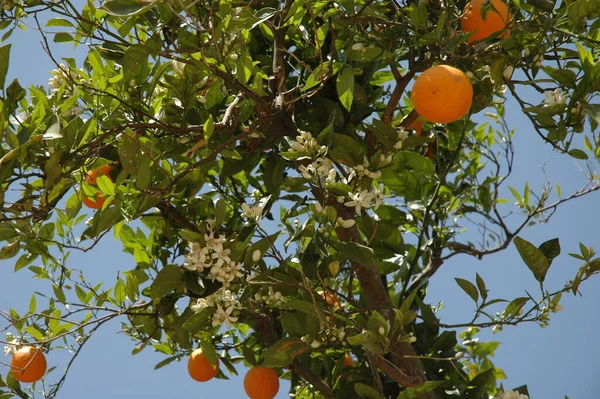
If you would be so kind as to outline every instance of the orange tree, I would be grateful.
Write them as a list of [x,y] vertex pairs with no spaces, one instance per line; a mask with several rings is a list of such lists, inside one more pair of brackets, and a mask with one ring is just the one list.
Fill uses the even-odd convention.
[[[470,398],[511,397],[495,380],[503,375],[490,361],[491,348],[472,339],[477,330],[531,322],[545,326],[564,293],[578,294],[579,285],[600,269],[593,250],[581,243],[579,271],[564,287],[545,287],[545,273],[561,252],[559,238],[532,244],[519,236],[526,226],[546,221],[562,203],[599,189],[592,172],[587,185],[572,193],[553,192],[550,186],[508,190],[505,182],[513,170],[513,133],[504,121],[504,100],[516,101],[531,124],[522,130],[539,135],[539,144],[576,159],[595,159],[600,106],[590,102],[599,82],[598,43],[600,3],[585,0],[508,2],[509,13],[497,2],[412,1],[394,0],[185,0],[77,2],[66,0],[2,0],[0,62],[0,258],[14,260],[15,270],[49,282],[46,296],[34,295],[27,310],[2,312],[8,353],[27,344],[41,351],[67,350],[74,355],[66,368],[46,374],[43,396],[56,397],[77,354],[100,325],[121,318],[124,332],[136,342],[134,353],[151,349],[165,354],[158,368],[186,358],[199,347],[206,362],[219,368],[216,378],[226,378],[242,365],[274,369],[280,378],[289,379],[296,398],[441,398],[452,394]],[[455,281],[473,299],[475,315],[459,325],[443,325],[427,301],[427,283],[441,266],[464,255],[482,259],[501,250],[518,251],[541,289],[518,299],[492,296],[480,275]],[[38,28],[48,56],[56,65],[47,88],[7,80],[12,38],[25,23]],[[70,268],[67,255],[80,250],[92,257],[94,246],[110,232],[132,257],[112,287],[85,278],[85,269]],[[438,64],[452,66],[452,73],[438,83],[428,81],[421,99],[433,121],[424,122],[418,135],[408,128],[418,119],[409,95],[415,77]],[[29,397],[37,385],[21,385],[8,366],[1,370],[0,397]],[[52,49],[64,42],[86,47],[84,59],[56,59]],[[472,117],[486,109],[494,113],[496,124],[476,123]],[[481,241],[463,231],[485,227]],[[255,396],[270,397],[275,381]],[[447,120],[448,110],[456,106],[458,114]],[[475,328],[459,333],[464,324]],[[342,361],[351,353],[355,362]]]

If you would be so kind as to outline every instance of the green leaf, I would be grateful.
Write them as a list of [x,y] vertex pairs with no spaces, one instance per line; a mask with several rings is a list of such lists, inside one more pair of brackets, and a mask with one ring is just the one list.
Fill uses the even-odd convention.
[[376,389],[368,385],[361,383],[357,383],[353,386],[355,391],[361,398],[368,399],[383,399],[383,398]]
[[262,355],[264,360],[262,364],[263,367],[268,367],[273,368],[286,366],[292,363],[293,359],[309,350],[311,348],[305,343],[297,338],[283,338],[267,349]]
[[46,27],[74,27],[74,25],[69,21],[65,19],[61,18],[52,18],[46,23]]
[[127,17],[133,16],[141,13],[150,8],[154,6],[153,2],[150,3],[132,0],[111,0],[103,4],[100,8],[107,12],[109,14],[114,16]]
[[203,126],[203,130],[204,138],[208,141],[212,135],[214,131],[215,127],[215,125],[212,114],[211,116],[210,114]]
[[476,274],[476,283],[479,290],[481,296],[484,301],[487,299],[487,289],[485,283],[485,282],[481,276],[477,273]]
[[193,294],[200,296],[206,292],[206,288],[203,280],[201,274],[196,271],[188,270],[184,270],[183,274],[183,278],[186,289]]
[[36,312],[36,306],[37,308],[36,301],[36,296],[37,295],[33,294],[30,300],[29,308],[28,310],[30,314],[32,314]]
[[217,359],[217,353],[215,348],[213,344],[210,340],[203,339],[200,343],[200,347],[202,348],[202,351],[205,356],[210,363],[214,366],[216,365]]
[[304,84],[303,90],[307,90],[319,84],[329,78],[335,75],[344,65],[343,63],[327,61],[315,68],[311,74],[308,78],[305,85]]
[[542,243],[539,247],[540,251],[546,256],[551,263],[554,258],[559,256],[561,252],[560,241],[559,243],[559,238],[555,238]]
[[543,282],[550,265],[550,262],[542,251],[529,242],[519,237],[515,237],[514,242],[521,257],[528,267],[533,273],[535,277],[538,281]]
[[56,284],[53,284],[53,291],[56,298],[58,302],[62,303],[66,303],[66,297],[61,287]]
[[479,296],[478,291],[476,286],[467,280],[459,278],[455,278],[455,280],[460,287],[477,303],[479,298]]
[[134,80],[136,84],[140,84],[147,76],[149,72],[148,59],[150,53],[146,45],[137,44],[129,47],[125,53],[125,56],[123,62],[123,79],[126,85],[129,85],[132,80]]
[[166,266],[160,270],[150,288],[150,294],[152,299],[158,299],[172,292],[182,284],[183,280],[181,271],[179,267],[171,264]]
[[494,383],[495,379],[495,370],[492,366],[492,368],[480,373],[471,380],[469,384],[470,387],[468,391],[469,397],[478,398],[482,396],[487,390],[488,386]]
[[290,312],[286,312],[281,315],[281,323],[284,330],[286,332],[292,337],[303,337],[306,333],[305,323],[306,317],[313,317],[302,313]]
[[120,304],[124,303],[124,302],[126,298],[126,288],[125,284],[122,279],[118,279],[116,284],[114,288],[114,297],[116,301]]
[[444,381],[428,381],[418,386],[406,388],[403,392],[402,391],[396,399],[416,399],[421,397],[425,394],[434,390],[441,385]]
[[358,263],[360,265],[371,266],[375,266],[374,253],[372,248],[357,243],[351,242],[340,242],[335,246],[338,246],[341,254],[351,260]]
[[573,149],[569,151],[568,150],[568,154],[574,158],[579,159],[586,160],[589,158],[587,154],[582,150],[578,149]]
[[571,2],[572,1],[567,2],[567,15],[573,25],[578,29],[582,28],[585,24],[585,19],[592,17],[597,17],[600,12],[600,4],[593,0],[579,0]]
[[13,257],[16,256],[20,249],[20,243],[19,241],[15,241],[15,242],[4,247],[0,250],[0,260],[3,259],[8,259]]
[[54,34],[54,39],[52,40],[56,43],[62,43],[69,42],[73,42],[74,40],[73,36],[68,33],[64,32],[59,32]]
[[31,264],[38,256],[38,255],[29,253],[31,254],[25,254],[20,257],[17,261],[15,265],[14,271],[17,271]]
[[38,330],[35,326],[28,326],[23,329],[37,341],[42,341],[44,338],[44,334]]
[[220,198],[216,201],[215,208],[215,225],[219,226],[220,225],[224,222],[227,214],[227,202],[221,198]]
[[398,140],[398,133],[395,128],[388,124],[376,119],[374,119],[371,126],[371,130],[377,138],[385,147],[389,149],[393,149],[395,145]]
[[98,187],[103,193],[111,195],[114,195],[115,191],[115,185],[109,177],[104,175],[101,175],[97,177],[97,183]]
[[511,319],[519,313],[524,304],[528,302],[530,298],[526,297],[518,297],[520,298],[516,298],[509,303],[506,308],[504,312],[506,318],[510,320]]
[[388,329],[388,323],[386,319],[382,315],[376,311],[373,311],[369,318],[367,322],[366,329],[374,334],[378,334],[382,335],[379,330],[382,326],[386,334]]
[[9,43],[0,47],[0,89],[4,91],[4,87],[6,76],[8,71],[10,54],[11,44]]
[[244,256],[244,264],[251,265],[255,263],[252,258],[253,253],[257,250],[261,252],[261,257],[264,256],[275,243],[281,231],[278,232],[267,237],[263,238],[250,246],[247,249]]
[[543,65],[542,69],[551,77],[559,83],[567,87],[574,89],[576,86],[576,74],[572,70],[566,69],[557,69]]
[[346,110],[350,111],[353,102],[354,94],[354,85],[355,83],[354,76],[351,69],[345,66],[337,76],[336,84],[336,88],[338,95],[340,101]]
[[154,370],[157,370],[165,366],[166,366],[175,360],[179,359],[178,358],[178,356],[171,356],[161,361],[155,365]]
[[310,302],[298,299],[292,299],[281,306],[290,309],[294,309],[299,311],[313,316],[317,315],[314,305]]

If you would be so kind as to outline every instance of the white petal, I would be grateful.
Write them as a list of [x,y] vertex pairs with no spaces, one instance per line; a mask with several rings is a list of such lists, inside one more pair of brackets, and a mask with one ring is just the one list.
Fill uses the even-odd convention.
[[58,139],[63,137],[61,133],[61,127],[60,122],[56,122],[47,129],[43,136],[43,139],[48,140]]

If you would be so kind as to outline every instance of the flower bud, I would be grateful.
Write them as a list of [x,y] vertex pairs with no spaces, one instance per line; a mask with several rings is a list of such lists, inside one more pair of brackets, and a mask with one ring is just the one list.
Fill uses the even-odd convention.
[[339,273],[340,267],[340,262],[338,261],[333,261],[328,264],[328,269],[331,275],[334,277]]
[[509,66],[506,67],[503,72],[503,76],[505,80],[510,80],[514,71],[514,67],[509,65]]

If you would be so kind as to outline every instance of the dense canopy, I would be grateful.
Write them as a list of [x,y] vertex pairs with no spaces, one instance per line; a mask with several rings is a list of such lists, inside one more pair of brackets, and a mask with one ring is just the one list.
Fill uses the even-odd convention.
[[[600,271],[600,263],[589,243],[580,244],[580,270],[563,286],[545,286],[546,271],[561,253],[559,238],[533,244],[520,236],[525,227],[548,220],[561,204],[600,189],[593,167],[600,152],[597,138],[600,104],[593,103],[599,83],[600,3],[590,0],[479,1],[471,8],[463,1],[413,0],[119,0],[76,2],[68,0],[0,0],[0,241],[0,259],[12,259],[14,270],[48,282],[48,295],[34,293],[27,310],[2,312],[8,353],[28,343],[44,353],[68,349],[75,359],[94,332],[109,320],[118,319],[135,344],[134,354],[149,349],[165,354],[157,369],[177,360],[192,361],[191,352],[203,362],[189,366],[193,379],[225,378],[248,366],[269,383],[249,385],[252,397],[268,399],[279,385],[272,376],[290,380],[294,398],[527,398],[527,387],[501,387],[503,372],[491,363],[492,347],[475,339],[478,330],[528,322],[546,326],[564,294],[577,294],[581,283]],[[427,297],[428,281],[444,264],[466,256],[482,259],[503,250],[517,251],[539,285],[539,290],[513,299],[491,295],[481,275],[455,281],[474,302],[459,325],[442,324]],[[590,180],[578,191],[563,194],[554,182],[508,188],[515,151],[504,102],[515,101],[531,124],[519,128],[559,154],[587,162]],[[12,41],[26,27],[38,29],[46,54],[56,66],[47,87],[7,79]],[[120,275],[113,287],[86,278],[86,266],[69,264],[69,254],[81,251],[93,257],[96,244],[113,236],[131,257],[128,265],[117,265]],[[0,398],[32,396],[41,386],[20,384],[8,368],[0,368]],[[42,396],[53,399],[67,380],[70,365],[47,374]],[[416,77],[443,64],[458,72],[427,83],[419,94],[411,93]],[[56,59],[53,52],[59,45],[85,48],[85,57]],[[422,103],[427,115],[416,113]]]

